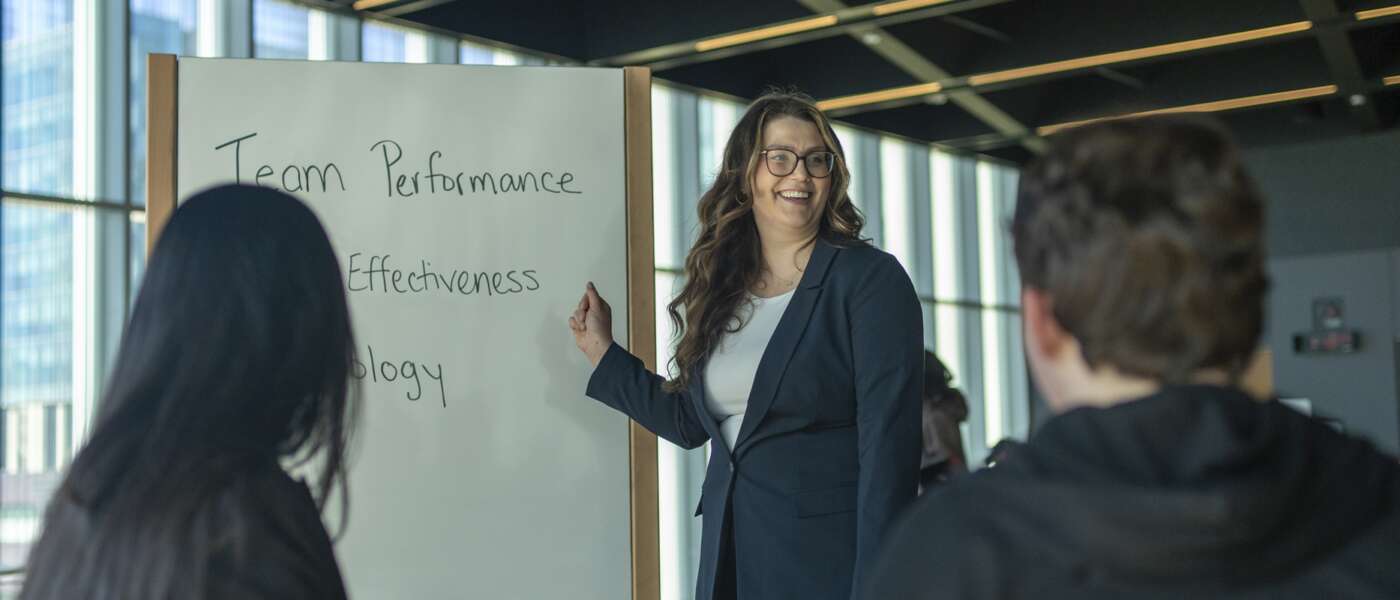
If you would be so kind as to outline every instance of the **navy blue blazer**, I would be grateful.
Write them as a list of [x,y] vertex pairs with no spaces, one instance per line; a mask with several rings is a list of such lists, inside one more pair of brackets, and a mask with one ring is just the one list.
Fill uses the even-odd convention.
[[892,520],[916,495],[921,446],[922,322],[919,302],[907,274],[893,256],[868,245],[840,247],[818,240],[803,276],[759,363],[742,425],[732,452],[724,443],[717,423],[705,407],[704,366],[696,370],[687,389],[675,394],[662,390],[663,378],[646,370],[641,361],[614,343],[597,365],[588,384],[587,395],[625,413],[656,434],[682,447],[695,448],[714,438],[698,514],[704,514],[696,600],[716,600],[716,577],[722,550],[729,544],[734,554],[735,582],[740,599],[847,600],[860,581]]

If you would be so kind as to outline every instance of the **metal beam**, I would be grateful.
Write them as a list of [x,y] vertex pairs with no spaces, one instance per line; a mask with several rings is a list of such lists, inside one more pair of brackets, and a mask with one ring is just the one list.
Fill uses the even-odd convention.
[[[860,40],[872,35],[879,36],[877,43],[869,44],[870,49],[921,82],[933,82],[949,78],[951,74],[873,23],[854,28],[847,33]],[[1039,153],[1045,150],[1045,142],[1026,126],[969,88],[944,92],[948,99],[1000,134],[1012,138],[1032,152]],[[820,12],[829,12],[842,9],[845,5],[839,0],[798,0],[799,3],[812,10]],[[840,117],[841,111],[832,111],[834,116]]]
[[998,42],[1005,44],[1010,44],[1014,41],[1011,35],[968,19],[954,15],[946,15],[942,19],[945,23]]
[[1097,74],[1104,78],[1135,90],[1141,91],[1147,88],[1147,84],[1139,78],[1133,77],[1119,70],[1107,67],[1100,67],[1094,70]]
[[[947,15],[1006,2],[1012,0],[944,0],[928,7],[886,13],[881,7],[895,3],[887,2],[850,7],[838,2],[833,4],[841,8],[829,10],[814,10],[817,14],[783,22],[769,24],[727,34],[674,43],[615,56],[592,60],[590,64],[601,66],[646,66],[656,71],[705,62],[847,34],[857,29],[886,26]],[[748,41],[738,41],[747,35],[764,35],[765,30],[771,30],[779,35]],[[732,38],[736,43],[726,43],[723,38]],[[716,43],[724,45],[710,49]]]
[[968,137],[943,140],[934,142],[935,145],[953,150],[973,153],[1004,148],[1015,145],[1020,138],[999,133],[989,133]]
[[[1367,85],[1366,78],[1346,29],[1330,27],[1315,27],[1313,31],[1331,73],[1347,102],[1351,115],[1363,131],[1372,131],[1380,129],[1382,125],[1379,113],[1372,98],[1362,91]],[[1335,0],[1299,0],[1307,17],[1314,22],[1332,22],[1351,17],[1340,10]]]

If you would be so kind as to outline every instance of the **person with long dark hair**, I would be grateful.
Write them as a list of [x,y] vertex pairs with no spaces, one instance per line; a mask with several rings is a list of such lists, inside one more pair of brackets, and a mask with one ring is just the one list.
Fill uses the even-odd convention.
[[1048,150],[1023,170],[1011,231],[1022,284],[1021,303],[1026,353],[1034,380],[1055,415],[994,468],[981,470],[919,501],[897,527],[862,597],[870,600],[999,599],[1227,599],[1400,598],[1400,465],[1364,440],[1350,438],[1283,405],[1248,395],[1242,377],[1260,341],[1267,290],[1265,204],[1227,131],[1200,115],[1125,119],[1083,125],[1050,136]]
[[847,193],[850,177],[839,141],[826,118],[806,96],[773,92],[754,101],[730,135],[719,174],[698,205],[700,232],[685,262],[685,285],[668,309],[679,336],[670,381],[655,374],[612,340],[611,309],[590,283],[569,323],[578,346],[594,366],[586,394],[623,412],[667,440],[690,449],[711,441],[711,456],[697,514],[704,515],[696,599],[847,600],[895,514],[916,495],[919,463],[922,351],[920,306],[908,276],[894,257],[869,245],[861,236],[863,221]]
[[[351,377],[355,349],[343,281],[327,235],[313,213],[296,198],[265,188],[226,185],[194,195],[174,212],[151,257],[89,440],[78,454],[48,506],[41,536],[28,557],[22,600],[98,600],[345,598],[343,583],[321,515],[334,489],[345,503],[346,454],[357,411]],[[292,479],[283,468],[300,465],[319,473],[311,487]]]

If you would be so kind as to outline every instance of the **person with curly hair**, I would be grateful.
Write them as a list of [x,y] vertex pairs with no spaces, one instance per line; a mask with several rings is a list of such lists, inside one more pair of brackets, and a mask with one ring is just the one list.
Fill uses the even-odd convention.
[[685,262],[685,285],[668,310],[679,334],[670,381],[646,370],[641,361],[612,341],[610,307],[590,283],[569,323],[578,346],[594,367],[586,394],[628,415],[658,435],[687,449],[711,442],[710,460],[697,513],[703,517],[696,600],[848,600],[896,514],[915,497],[918,482],[922,369],[921,309],[908,275],[894,257],[869,245],[861,236],[863,221],[847,193],[850,177],[840,144],[828,121],[808,96],[772,92],[753,102],[730,135],[716,180],[698,203],[700,232]]

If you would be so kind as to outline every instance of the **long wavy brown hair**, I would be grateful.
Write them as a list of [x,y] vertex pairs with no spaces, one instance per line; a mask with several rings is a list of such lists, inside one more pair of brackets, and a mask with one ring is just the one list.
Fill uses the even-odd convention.
[[753,214],[751,189],[761,160],[762,136],[767,121],[777,117],[794,117],[816,125],[828,149],[837,155],[836,169],[832,170],[830,191],[816,237],[839,246],[865,244],[860,235],[864,221],[848,195],[850,176],[842,147],[827,118],[807,95],[789,91],[768,92],[751,104],[730,135],[724,151],[722,164],[712,186],[702,195],[698,207],[700,233],[685,261],[685,286],[667,308],[679,340],[672,361],[674,378],[666,385],[672,392],[687,387],[695,370],[706,360],[725,334],[738,330],[733,318],[761,276],[764,267],[759,236]]

